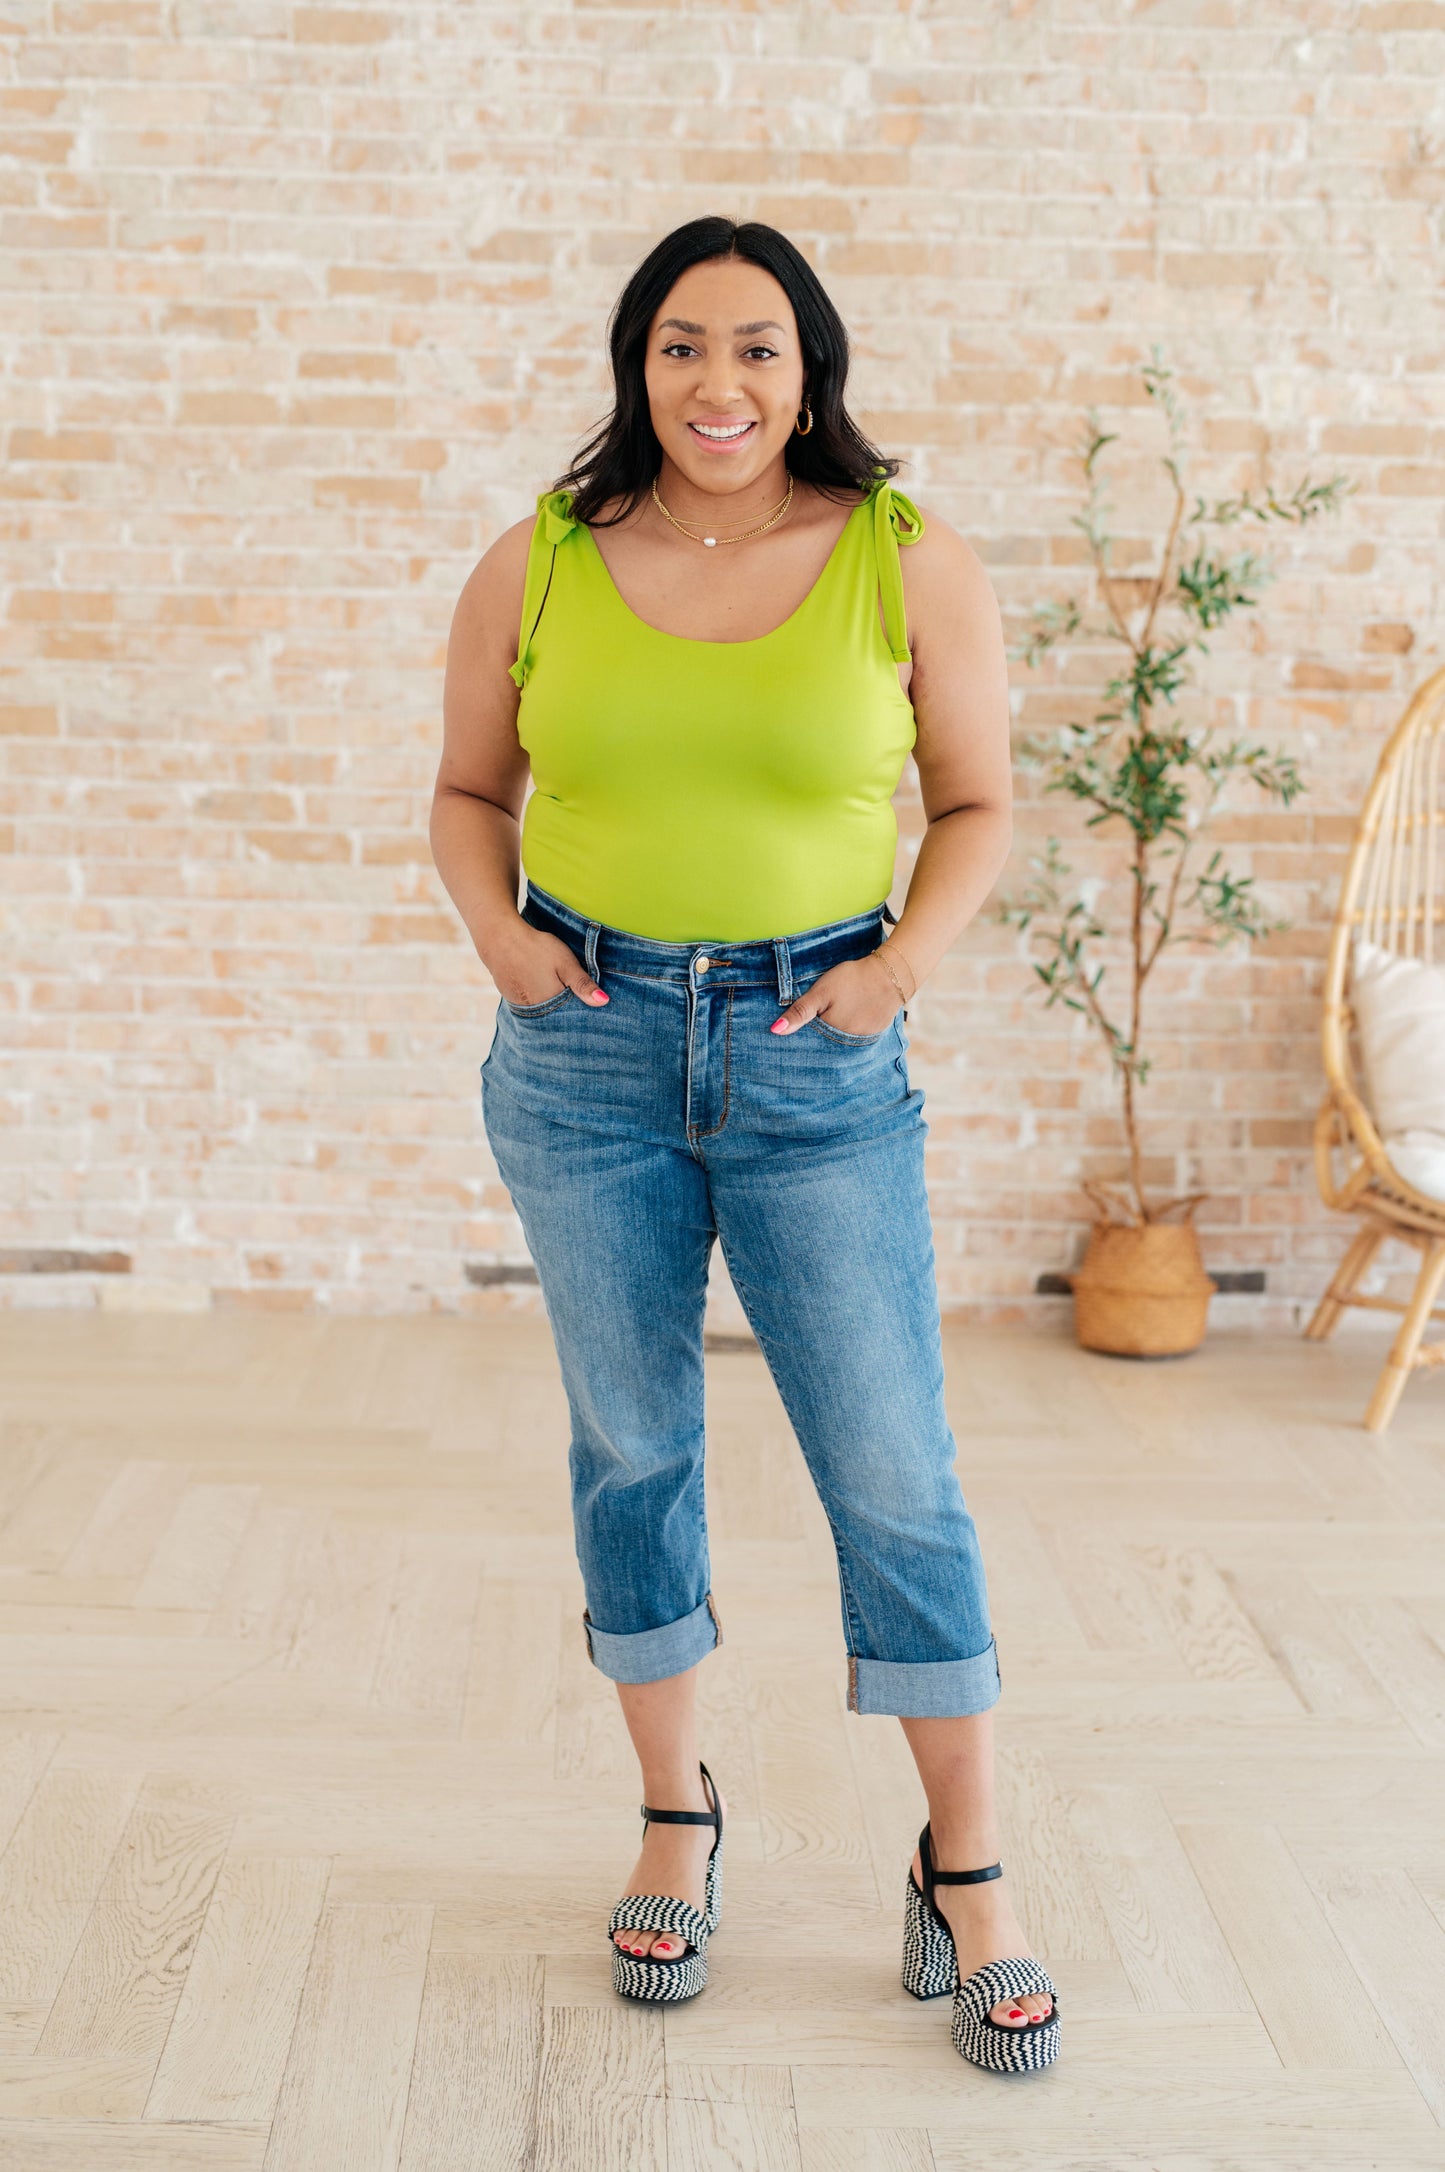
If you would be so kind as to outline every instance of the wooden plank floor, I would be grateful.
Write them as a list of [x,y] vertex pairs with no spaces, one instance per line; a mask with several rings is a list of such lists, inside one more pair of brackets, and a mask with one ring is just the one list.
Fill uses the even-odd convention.
[[636,1853],[638,1785],[611,1688],[586,1660],[567,1502],[565,1407],[543,1321],[9,1314],[0,1320],[0,2167],[15,2172],[961,2172],[1307,2172],[1445,2163],[1445,1588],[1445,1379],[1413,1382],[1385,1439],[1360,1430],[1378,1345],[1220,1336],[1189,1362],[1131,1366],[1044,1337],[948,1328],[948,1382],[966,1492],[983,1531],[1005,1688],[998,1719],[1007,1860],[1033,1941],[1060,1985],[1066,2050],[1044,2076],[991,2079],[951,2051],[946,2003],[919,2007],[898,1986],[902,1883],[923,1806],[897,1724],[847,1714],[835,1573],[825,1525],[760,1357],[722,1348],[708,1356],[714,1589],[727,1640],[704,1668],[705,1753],[731,1799],[725,1912],[705,1996],[669,2015],[612,1996],[604,1920]]

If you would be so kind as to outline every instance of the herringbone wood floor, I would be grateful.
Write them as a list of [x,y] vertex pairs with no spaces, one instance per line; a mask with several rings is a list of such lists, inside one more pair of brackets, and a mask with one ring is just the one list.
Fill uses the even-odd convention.
[[1357,1425],[1379,1358],[1374,1341],[1219,1338],[1189,1362],[1141,1366],[1085,1356],[1064,1341],[949,1328],[948,1377],[965,1487],[985,1537],[1005,1690],[998,1713],[1007,1859],[1034,1942],[1060,1985],[1066,2048],[1049,2074],[999,2081],[967,2067],[948,2046],[946,2003],[917,2007],[897,1986],[902,1883],[922,1804],[896,1723],[846,1713],[836,1586],[825,1526],[759,1356],[710,1354],[710,1499],[722,1647],[705,1666],[705,1754],[731,1798],[725,1909],[704,1997],[671,2014],[623,2006],[611,1993],[604,1919],[636,1852],[638,1789],[611,1688],[585,1659],[565,1481],[565,1408],[543,1322],[9,1314],[4,1320],[0,1548],[4,1731],[0,1731],[0,2167],[18,2172],[684,2172],[1244,2172],[1439,2167],[1445,2157],[1445,1588],[1445,1380],[1412,1383],[1393,1432],[1375,1441]]

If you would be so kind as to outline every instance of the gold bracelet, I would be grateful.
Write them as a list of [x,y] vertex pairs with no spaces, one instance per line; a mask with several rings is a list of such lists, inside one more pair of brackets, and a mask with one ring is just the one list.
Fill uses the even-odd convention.
[[[885,944],[869,955],[876,957],[883,966],[894,986],[902,1002],[906,1005],[911,999],[910,995],[904,990],[896,975],[885,952],[892,946]],[[917,982],[915,978],[914,989],[915,994]],[[905,967],[908,961],[904,960]]]

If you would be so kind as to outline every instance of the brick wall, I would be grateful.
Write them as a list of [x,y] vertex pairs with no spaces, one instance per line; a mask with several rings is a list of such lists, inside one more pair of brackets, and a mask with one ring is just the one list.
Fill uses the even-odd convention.
[[[432,870],[426,839],[445,641],[455,595],[480,552],[553,476],[602,399],[601,325],[622,276],[667,225],[714,208],[777,222],[812,255],[857,335],[855,403],[919,495],[976,543],[1014,623],[1077,562],[1071,447],[1085,403],[1134,428],[1139,360],[1156,338],[1177,367],[1221,487],[1342,469],[1359,485],[1343,519],[1287,541],[1267,607],[1219,652],[1208,686],[1218,714],[1292,745],[1310,773],[1310,796],[1288,817],[1240,811],[1232,835],[1294,930],[1259,954],[1173,964],[1147,1110],[1159,1181],[1214,1193],[1202,1223],[1212,1265],[1267,1270],[1269,1298],[1229,1302],[1262,1319],[1315,1292],[1342,1235],[1318,1210],[1307,1158],[1323,936],[1354,809],[1387,726],[1436,653],[1445,438],[1439,243],[1445,184],[1445,4],[1405,0],[1351,7],[872,0],[840,5],[287,5],[269,0],[13,0],[5,16],[0,222],[5,388],[3,766],[6,1262],[0,1302],[478,1308],[537,1299],[489,1273],[526,1256],[480,1129],[477,1084],[494,998]],[[1078,1176],[1117,1165],[1111,1089],[1092,1046],[1030,998],[1016,936],[980,922],[916,1002],[914,1073],[929,1093],[931,1175],[945,1304],[1005,1315],[1078,1247]],[[1018,681],[1020,729],[1078,710],[1098,663],[1081,651]],[[1154,507],[1123,485],[1125,533],[1147,534]],[[1046,817],[1024,804],[1021,856]]]

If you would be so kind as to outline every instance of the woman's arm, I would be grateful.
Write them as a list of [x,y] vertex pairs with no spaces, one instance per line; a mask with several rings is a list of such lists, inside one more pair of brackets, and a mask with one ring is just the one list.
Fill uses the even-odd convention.
[[[913,662],[908,688],[918,726],[914,752],[928,827],[919,850],[903,911],[885,947],[906,999],[937,964],[977,912],[1007,860],[1012,834],[1012,786],[1006,653],[997,601],[977,553],[947,524],[928,514],[924,534],[901,554]],[[898,991],[877,954],[832,968],[780,1016],[773,1030],[788,1033],[818,1014],[844,1032],[866,1034],[883,1029],[899,1008]]]
[[457,602],[449,638],[444,689],[444,737],[430,820],[430,841],[435,865],[483,962],[506,999],[523,1004],[545,1001],[565,986],[591,1002],[606,999],[565,942],[524,922],[518,910],[521,817],[529,766],[517,734],[518,689],[509,674],[515,655],[532,521],[507,529],[474,569]]
[[905,906],[889,940],[918,983],[932,971],[980,908],[1007,861],[1012,835],[1012,776],[1007,658],[997,600],[980,559],[962,537],[935,516],[927,516],[924,536],[901,554],[914,664],[909,689],[918,725],[914,754],[928,827],[919,849]]

